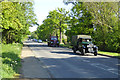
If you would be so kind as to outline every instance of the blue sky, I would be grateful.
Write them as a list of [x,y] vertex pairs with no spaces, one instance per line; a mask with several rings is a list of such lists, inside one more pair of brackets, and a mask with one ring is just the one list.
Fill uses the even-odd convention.
[[[66,10],[70,10],[72,8],[72,4],[66,5],[63,3],[63,0],[34,0],[34,11],[38,20],[38,22],[41,26],[43,20],[46,19],[47,16],[50,10],[51,11],[57,9],[58,7],[61,8],[65,8]],[[35,26],[31,28],[30,29],[31,32],[36,30],[37,28],[37,26]]]

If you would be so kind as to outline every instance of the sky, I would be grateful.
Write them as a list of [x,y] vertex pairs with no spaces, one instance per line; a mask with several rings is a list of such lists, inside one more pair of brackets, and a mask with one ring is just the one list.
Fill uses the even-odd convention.
[[[41,25],[43,20],[47,18],[47,16],[49,13],[49,11],[56,10],[54,9],[61,8],[65,8],[67,11],[71,9],[72,8],[72,4],[65,5],[63,2],[63,0],[34,0],[34,7],[33,5],[34,9],[34,13],[36,14],[37,21],[38,19],[38,24]],[[37,28],[37,26],[34,26],[29,29],[31,32],[32,32],[36,30]]]

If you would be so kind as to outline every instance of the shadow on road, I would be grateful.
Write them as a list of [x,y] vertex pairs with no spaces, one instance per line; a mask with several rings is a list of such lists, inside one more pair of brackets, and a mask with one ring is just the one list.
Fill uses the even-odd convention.
[[72,52],[59,52],[51,51],[51,53],[61,54],[65,54],[74,55],[79,55],[81,54],[76,54]]
[[33,47],[49,47],[47,45],[39,43],[35,43],[31,44],[33,43],[29,44],[31,43],[28,44],[24,43],[24,46]]
[[[42,53],[44,54],[48,54],[48,55],[43,55],[42,57],[36,58],[38,60],[43,63],[44,68],[48,70],[52,75],[58,78],[82,78],[78,80],[82,80],[86,79],[91,78],[91,80],[117,80],[118,75],[113,74],[107,71],[104,70],[106,70],[110,67],[109,66],[117,69],[116,67],[118,63],[119,62],[115,62],[118,61],[111,58],[97,57],[93,55],[90,55],[89,56],[91,57],[85,57],[73,56],[63,56],[63,57],[60,55],[61,56],[56,55],[52,56],[49,56],[49,54],[50,53],[52,54],[63,54],[74,55],[78,55],[82,56],[83,55],[72,53],[74,52],[70,51],[70,49],[65,51],[65,49],[63,48],[55,48],[53,47],[54,50],[49,50],[47,51],[48,53]],[[39,43],[35,44],[30,44],[26,46],[33,47],[40,47],[42,48],[37,48],[31,49],[35,51],[36,50],[47,50],[49,47],[48,46],[43,44],[38,44]],[[30,61],[28,60],[33,58],[32,57],[28,57],[23,59],[25,61]],[[32,72],[30,73],[32,73],[34,69],[35,69],[37,68],[32,68],[30,71]],[[43,52],[38,51],[37,53],[40,54],[38,53],[43,54],[41,53]],[[99,66],[103,68],[105,69],[99,69]],[[32,65],[28,65],[26,65],[29,67]],[[88,55],[87,53],[86,55],[83,56],[88,56]],[[59,49],[63,49],[63,51],[61,50]],[[37,69],[39,71],[41,69]],[[30,64],[31,64],[31,60],[32,61],[31,59]],[[94,57],[92,57],[90,56],[92,56]],[[96,66],[98,67],[95,67]],[[106,67],[107,66],[109,67]],[[85,79],[82,79],[83,78]],[[103,79],[100,79],[101,78]],[[106,78],[108,79],[105,79]]]
[[33,45],[28,45],[28,47],[49,47],[46,45],[41,45],[37,44],[39,45],[34,44],[36,45],[31,44]]
[[86,56],[93,56],[95,55],[90,55],[91,53],[90,54],[86,54],[84,55],[80,54],[80,52],[75,53],[71,52],[59,52],[51,51],[51,53],[60,54],[64,54],[73,55]]
[[[108,73],[107,71],[99,69],[99,70],[96,68],[92,66],[87,64],[87,61],[86,63],[82,61],[76,57],[64,58],[47,58],[43,57],[38,59],[40,62],[41,60],[43,64],[41,65],[46,67],[43,67],[48,70],[52,75],[57,77],[58,78],[79,78],[79,80],[90,80],[87,78],[91,78],[91,80],[117,80],[118,75],[117,77],[117,75],[113,75],[112,73]],[[97,62],[101,62],[98,60],[107,59],[105,58],[89,58],[90,59],[93,61],[97,60]],[[28,58],[24,58],[24,62],[25,61],[33,58],[31,57],[26,57]],[[31,70],[31,74],[33,70],[34,72],[34,68],[30,70],[29,69],[29,73]],[[89,59],[87,58],[85,58],[85,59]],[[28,67],[30,66],[29,64]],[[39,68],[38,71],[40,70]],[[99,66],[101,66],[100,64]],[[104,66],[103,67],[104,69]],[[98,74],[99,73],[101,74]],[[105,79],[106,78],[108,79]]]

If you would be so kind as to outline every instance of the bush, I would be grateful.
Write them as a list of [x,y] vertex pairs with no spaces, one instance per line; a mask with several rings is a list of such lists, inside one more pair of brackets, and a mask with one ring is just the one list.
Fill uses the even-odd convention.
[[67,39],[63,39],[63,43],[66,44],[67,44]]

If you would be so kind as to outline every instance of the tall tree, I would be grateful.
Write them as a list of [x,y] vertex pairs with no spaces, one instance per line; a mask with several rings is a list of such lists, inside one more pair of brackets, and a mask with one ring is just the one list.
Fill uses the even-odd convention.
[[65,30],[66,28],[67,30],[67,23],[66,25],[68,18],[69,20],[68,14],[67,16],[68,12],[67,10],[66,12],[66,10],[62,8],[58,8],[58,9],[51,11],[50,10],[48,17],[47,15],[47,19],[44,20],[42,25],[38,27],[37,32],[42,34],[38,34],[39,37],[43,35],[44,33],[44,36],[48,37],[51,33],[51,35],[55,35],[59,36],[60,41],[62,44],[62,34]]
[[62,43],[62,33],[67,27],[67,23],[66,25],[67,21],[68,19],[69,21],[69,17],[67,16],[68,12],[67,10],[66,12],[66,10],[62,8],[58,8],[57,10],[54,10],[48,13],[50,14],[46,17],[53,19],[52,20],[54,23],[56,29],[59,29],[60,35],[60,43]]
[[33,3],[31,2],[0,2],[0,4],[2,7],[1,14],[0,14],[2,22],[1,22],[0,26],[2,29],[2,39],[3,43],[8,43],[17,42],[21,42],[21,40],[24,36],[25,35],[29,33],[29,27],[33,25],[34,24],[36,24],[36,20],[35,15],[33,11]]
[[94,32],[95,36],[94,34],[94,38],[95,38],[97,42],[96,42],[101,50],[112,51],[118,51],[118,48],[120,44],[119,40],[120,38],[118,35],[119,35],[119,31],[120,31],[118,24],[118,2],[94,2],[94,3],[92,2],[90,3],[85,3],[85,6],[87,6],[89,11],[90,11],[92,15],[94,18],[93,17],[93,22],[95,26],[96,30]]
[[[93,23],[94,30],[93,33],[94,33],[93,38],[95,39],[95,43],[98,45],[100,50],[113,51],[120,52],[120,41],[119,43],[120,37],[120,32],[119,34],[120,30],[118,20],[119,19],[118,16],[118,2],[83,2],[84,5],[83,5],[86,9],[88,13],[89,11],[92,17],[91,23]],[[68,30],[67,33],[68,34],[74,32],[74,31],[77,32],[76,30],[72,28],[71,30],[73,31]],[[65,4],[66,3],[68,4],[71,3],[69,0],[66,0]],[[73,5],[74,4],[79,4],[79,2],[75,1],[77,2],[72,2]],[[73,15],[73,18],[74,16],[76,20],[76,18],[75,16],[77,15]],[[80,9],[79,7],[77,10],[76,8],[76,11]],[[85,32],[87,31],[85,28]],[[88,21],[87,23],[89,23]],[[79,28],[78,30],[80,30]],[[78,21],[78,18],[77,19]]]
[[70,16],[69,14],[71,20],[67,23],[69,23],[69,28],[66,33],[66,35],[70,38],[72,38],[72,35],[84,34],[88,34],[91,35],[93,31],[93,30],[92,15],[90,13],[84,5],[84,3],[83,2],[79,2],[77,3],[73,3],[74,6],[72,8],[70,12]]

